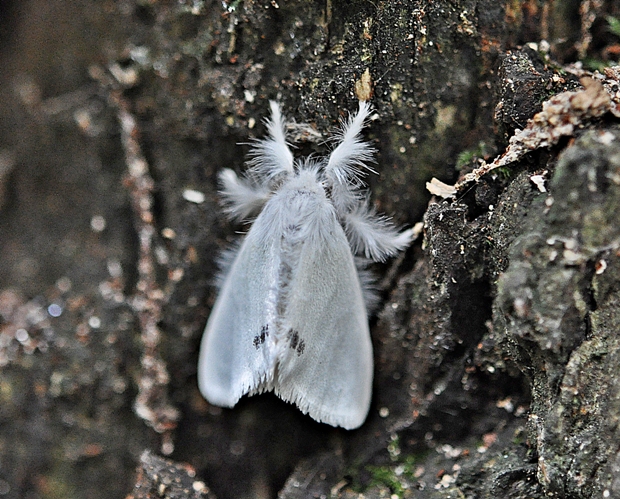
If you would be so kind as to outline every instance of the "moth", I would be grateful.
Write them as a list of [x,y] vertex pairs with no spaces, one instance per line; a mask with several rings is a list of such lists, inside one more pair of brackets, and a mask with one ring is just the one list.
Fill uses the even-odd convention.
[[227,255],[221,278],[221,286],[202,338],[198,369],[199,388],[205,399],[216,406],[233,407],[242,396],[272,391],[318,421],[353,430],[365,422],[371,402],[373,373],[373,351],[369,332],[367,307],[377,299],[372,290],[372,279],[365,268],[370,261],[382,261],[406,248],[412,242],[413,230],[400,230],[371,207],[362,177],[373,170],[367,164],[373,160],[374,149],[360,136],[371,109],[368,103],[360,102],[359,110],[341,123],[334,137],[331,153],[326,157],[294,158],[287,140],[286,122],[277,103],[270,102],[271,118],[266,120],[268,137],[254,142],[245,176],[240,177],[228,168],[221,172],[222,195],[228,216],[235,221],[254,221],[237,248]]

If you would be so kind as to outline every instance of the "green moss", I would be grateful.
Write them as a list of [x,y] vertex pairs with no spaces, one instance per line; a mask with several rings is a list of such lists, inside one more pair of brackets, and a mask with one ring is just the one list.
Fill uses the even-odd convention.
[[584,67],[591,71],[599,71],[601,72],[605,69],[603,68],[615,65],[616,63],[612,61],[604,61],[596,58],[586,57],[583,61]]
[[508,166],[503,166],[505,167],[500,167],[496,169],[495,168],[495,172],[503,177],[503,178],[508,179],[512,177],[514,173],[512,168]]
[[480,141],[476,147],[471,149],[465,150],[459,153],[456,164],[456,169],[460,171],[478,159],[483,159],[487,155],[487,151],[485,142]]
[[606,19],[609,27],[609,31],[613,34],[620,37],[620,19],[617,18],[613,16],[607,16]]
[[402,456],[398,437],[394,436],[387,447],[388,452],[393,462],[392,464],[380,466],[367,466],[366,469],[371,475],[371,481],[368,487],[384,487],[389,489],[392,494],[400,498],[409,497],[411,493],[411,488],[410,484],[416,480],[415,474],[418,463],[423,459],[423,456],[415,455]]
[[368,466],[367,469],[370,473],[372,477],[369,487],[385,487],[389,489],[392,494],[401,498],[406,497],[406,493],[411,490],[410,483],[415,480],[416,463],[419,462],[419,457],[413,456],[408,456],[400,463],[396,463],[392,465],[376,466]]

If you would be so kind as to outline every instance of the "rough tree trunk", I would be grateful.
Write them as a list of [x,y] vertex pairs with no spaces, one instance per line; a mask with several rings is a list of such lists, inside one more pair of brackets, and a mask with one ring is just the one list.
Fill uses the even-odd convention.
[[[611,1],[382,1],[173,1],[141,0],[103,1],[13,0],[1,6],[0,204],[0,496],[13,498],[210,497],[414,497],[453,498],[620,497],[620,344],[620,223],[619,73],[607,68],[619,54],[618,5]],[[402,258],[374,269],[380,277],[383,304],[371,325],[376,361],[374,397],[368,421],[353,433],[319,424],[269,394],[249,398],[230,411],[209,406],[198,393],[196,382],[197,345],[214,297],[215,257],[240,229],[225,221],[218,204],[216,174],[225,166],[241,171],[248,141],[263,134],[269,99],[278,99],[289,118],[309,123],[324,136],[363,97],[370,97],[377,115],[365,133],[378,151],[377,175],[369,179],[375,205],[404,225],[423,221],[423,235]],[[327,145],[307,134],[300,142],[302,152],[324,153]]]

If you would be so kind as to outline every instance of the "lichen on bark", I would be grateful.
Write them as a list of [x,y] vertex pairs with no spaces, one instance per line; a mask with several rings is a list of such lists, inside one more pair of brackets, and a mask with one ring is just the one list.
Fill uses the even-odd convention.
[[611,497],[620,492],[614,482],[612,467],[616,461],[618,441],[617,348],[618,263],[620,240],[617,215],[620,204],[620,160],[619,131],[614,127],[587,132],[561,154],[549,187],[550,195],[534,203],[526,226],[510,246],[510,263],[498,283],[498,294],[494,306],[494,327],[503,333],[507,350],[532,384],[532,404],[528,422],[531,442],[538,455],[538,478],[547,490],[560,496],[583,497],[601,496],[605,490]]

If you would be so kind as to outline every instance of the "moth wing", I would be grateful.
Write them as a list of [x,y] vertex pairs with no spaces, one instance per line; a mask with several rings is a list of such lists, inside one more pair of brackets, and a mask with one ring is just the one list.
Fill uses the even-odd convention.
[[316,420],[348,429],[358,428],[364,421],[369,409],[372,391],[373,365],[372,346],[368,326],[368,320],[359,278],[347,238],[336,217],[332,216],[315,229],[320,237],[309,237],[303,245],[297,267],[290,284],[285,321],[289,327],[286,348],[280,351],[277,377],[274,388],[279,397],[294,403]]
[[276,249],[273,244],[265,244],[265,239],[260,239],[261,221],[260,215],[242,243],[225,279],[206,326],[201,343],[198,367],[198,386],[203,395],[211,404],[232,408],[243,395],[270,389],[274,373],[275,360],[274,333],[274,311],[268,298],[273,292],[277,272]]

